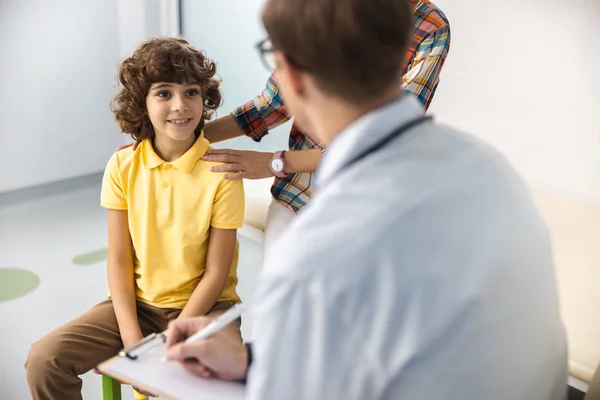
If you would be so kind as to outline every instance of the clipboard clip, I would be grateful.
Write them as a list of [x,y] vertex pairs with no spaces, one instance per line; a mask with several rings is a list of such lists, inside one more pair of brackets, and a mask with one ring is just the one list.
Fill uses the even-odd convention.
[[[124,349],[119,352],[119,357],[126,357],[131,360],[137,360],[139,355],[151,348],[160,344],[166,343],[166,335],[163,331],[162,333],[154,333],[146,337],[139,342],[132,346],[128,348]],[[158,343],[155,342],[158,340]]]

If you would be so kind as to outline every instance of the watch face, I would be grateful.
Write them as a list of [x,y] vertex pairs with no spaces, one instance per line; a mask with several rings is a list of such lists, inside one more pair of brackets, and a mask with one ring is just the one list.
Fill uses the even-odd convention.
[[282,171],[283,167],[283,163],[281,159],[275,159],[271,160],[271,169],[278,172]]

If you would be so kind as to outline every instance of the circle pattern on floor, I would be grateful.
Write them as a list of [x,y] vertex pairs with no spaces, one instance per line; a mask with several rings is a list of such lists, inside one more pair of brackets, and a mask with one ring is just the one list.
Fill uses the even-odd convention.
[[0,302],[9,301],[23,296],[35,290],[39,286],[40,280],[38,276],[32,272],[23,269],[11,268],[0,268]]
[[105,249],[98,250],[82,254],[77,256],[73,259],[73,263],[77,265],[89,265],[98,263],[103,261],[108,258],[108,251],[109,250]]

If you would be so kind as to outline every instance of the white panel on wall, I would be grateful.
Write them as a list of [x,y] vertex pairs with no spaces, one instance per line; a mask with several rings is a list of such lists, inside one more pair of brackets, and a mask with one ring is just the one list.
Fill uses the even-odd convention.
[[592,201],[595,203],[600,203],[600,110],[597,125],[597,131],[593,149],[592,177],[591,190]]
[[21,188],[102,171],[109,156],[123,140],[113,121],[109,107],[110,99],[115,83],[115,70],[119,57],[117,0],[88,0],[84,2],[72,0],[4,0],[0,27],[0,84],[4,97],[0,111],[0,192]]
[[434,0],[449,17],[452,30],[452,47],[445,70],[470,75],[500,79],[509,82],[521,83],[530,86],[550,86],[554,89],[586,96],[598,97],[600,93],[600,77],[595,72],[600,62],[600,53],[594,45],[599,38],[600,1],[594,0],[508,0],[500,2],[486,2],[485,7],[475,0]]
[[[593,147],[598,118],[598,101],[589,98],[564,95],[554,96],[550,93],[544,93],[534,88],[493,79],[476,78],[452,73],[451,79],[444,81],[445,89],[438,94],[436,108],[433,113],[440,119],[446,121],[460,121],[460,127],[486,140],[503,152],[521,174],[531,181],[552,187],[560,187],[572,193],[584,195],[589,191],[592,163]],[[458,97],[451,94],[460,93]]]
[[584,200],[600,199],[600,149],[597,145],[600,132],[600,56],[600,2],[595,0],[508,0],[500,2],[486,2],[485,8],[476,0],[433,0],[444,10],[450,21],[452,33],[451,49],[431,111],[442,120],[484,138],[499,148],[528,180]]
[[[218,116],[226,115],[233,109],[261,93],[270,73],[265,69],[255,48],[256,43],[266,37],[259,17],[265,0],[222,0],[218,1],[196,0],[182,0],[181,5],[182,29],[183,35],[199,48],[206,50],[208,56],[217,62],[218,73],[223,80],[222,87],[224,104],[218,111]],[[215,146],[271,151],[287,148],[289,129],[289,123],[272,131],[261,143],[255,143],[250,139],[244,137],[234,139]]]

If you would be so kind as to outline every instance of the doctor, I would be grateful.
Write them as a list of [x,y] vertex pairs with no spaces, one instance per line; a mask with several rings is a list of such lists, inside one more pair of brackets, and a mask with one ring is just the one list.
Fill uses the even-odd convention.
[[566,344],[558,309],[549,233],[522,180],[502,156],[478,139],[427,119],[415,99],[401,96],[399,64],[410,37],[411,9],[407,0],[267,0],[262,19],[270,40],[261,43],[260,54],[273,67],[285,101],[299,125],[327,145],[328,151],[318,173],[318,194],[267,255],[256,298],[252,347],[230,342],[221,333],[191,345],[180,342],[206,324],[203,318],[176,321],[169,327],[168,358],[180,361],[197,375],[228,379],[246,379],[248,399],[299,399],[564,400],[567,386]]

